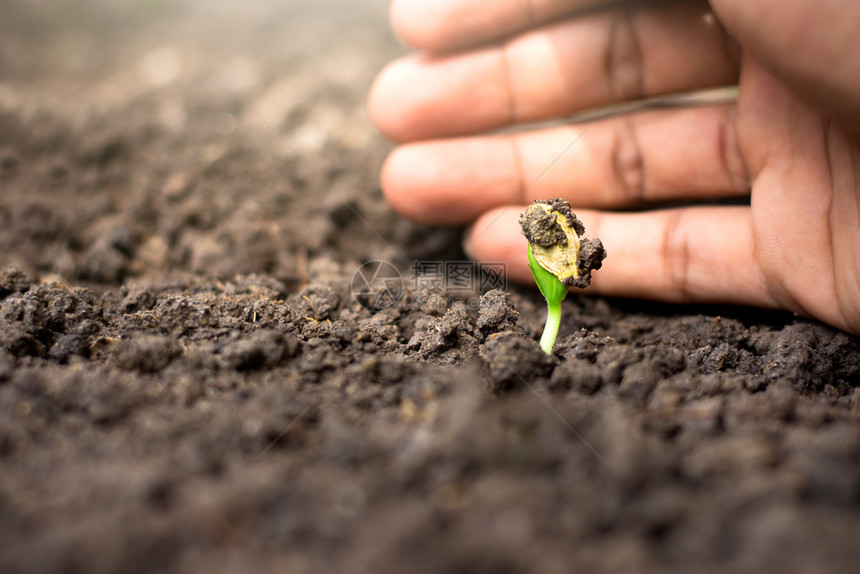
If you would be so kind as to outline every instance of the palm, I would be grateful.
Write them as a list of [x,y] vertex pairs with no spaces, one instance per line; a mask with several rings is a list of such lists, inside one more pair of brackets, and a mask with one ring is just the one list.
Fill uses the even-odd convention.
[[753,180],[751,205],[757,260],[770,294],[780,306],[815,317],[849,330],[860,325],[860,292],[858,288],[860,255],[859,182],[852,177],[860,167],[860,144],[840,127],[796,100],[761,68],[751,64],[753,69],[743,75],[739,93],[737,129],[739,147],[743,153]]

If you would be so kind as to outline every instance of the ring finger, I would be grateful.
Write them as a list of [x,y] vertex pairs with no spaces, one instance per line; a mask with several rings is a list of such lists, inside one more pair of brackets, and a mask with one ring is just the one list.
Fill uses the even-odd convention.
[[515,124],[566,116],[585,109],[654,96],[736,83],[738,75],[737,65],[724,32],[704,3],[690,3],[617,9],[574,18],[531,31],[495,45],[448,56],[415,55],[397,61],[381,73],[372,90],[369,104],[375,123],[393,140],[408,141],[473,133]]

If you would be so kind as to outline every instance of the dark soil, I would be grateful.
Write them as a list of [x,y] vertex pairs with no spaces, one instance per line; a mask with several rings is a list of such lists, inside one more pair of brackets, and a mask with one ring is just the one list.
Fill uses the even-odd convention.
[[354,298],[356,273],[366,261],[389,261],[407,280],[413,261],[463,261],[457,229],[422,229],[395,216],[383,201],[375,175],[388,147],[368,123],[362,100],[376,70],[403,51],[387,31],[383,1],[258,0],[246,3],[141,0],[57,2],[5,1],[0,20],[0,475],[0,572],[202,572],[855,572],[860,559],[860,345],[854,337],[793,316],[734,308],[668,307],[571,295],[565,303],[561,335],[554,356],[546,357],[537,345],[545,308],[535,290],[512,287],[452,302],[417,282],[404,280],[402,296],[378,281]]

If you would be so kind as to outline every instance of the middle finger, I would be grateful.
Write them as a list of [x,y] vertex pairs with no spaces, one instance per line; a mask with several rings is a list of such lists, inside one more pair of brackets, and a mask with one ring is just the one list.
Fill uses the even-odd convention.
[[563,197],[579,208],[619,209],[636,208],[661,202],[738,196],[750,193],[750,178],[737,144],[734,125],[735,105],[720,105],[640,112],[587,124],[510,134],[418,142],[401,146],[390,155],[383,168],[382,185],[389,202],[402,214],[424,223],[461,223],[470,221],[488,209],[514,203],[527,203],[537,198]]

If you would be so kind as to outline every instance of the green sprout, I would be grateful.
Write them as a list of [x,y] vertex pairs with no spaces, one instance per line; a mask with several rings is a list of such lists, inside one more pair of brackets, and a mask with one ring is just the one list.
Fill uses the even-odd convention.
[[567,295],[567,287],[554,275],[542,267],[534,257],[531,247],[527,248],[529,266],[538,287],[547,302],[548,312],[545,327],[539,344],[546,354],[551,354],[560,325],[561,317],[561,303]]
[[521,215],[520,222],[528,243],[527,253],[529,265],[538,288],[547,301],[548,313],[540,344],[545,353],[551,354],[557,337],[561,319],[561,303],[565,298],[569,287],[587,287],[590,283],[592,270],[599,269],[606,254],[600,239],[585,239],[583,225],[571,211],[569,203],[562,199],[536,201]]

